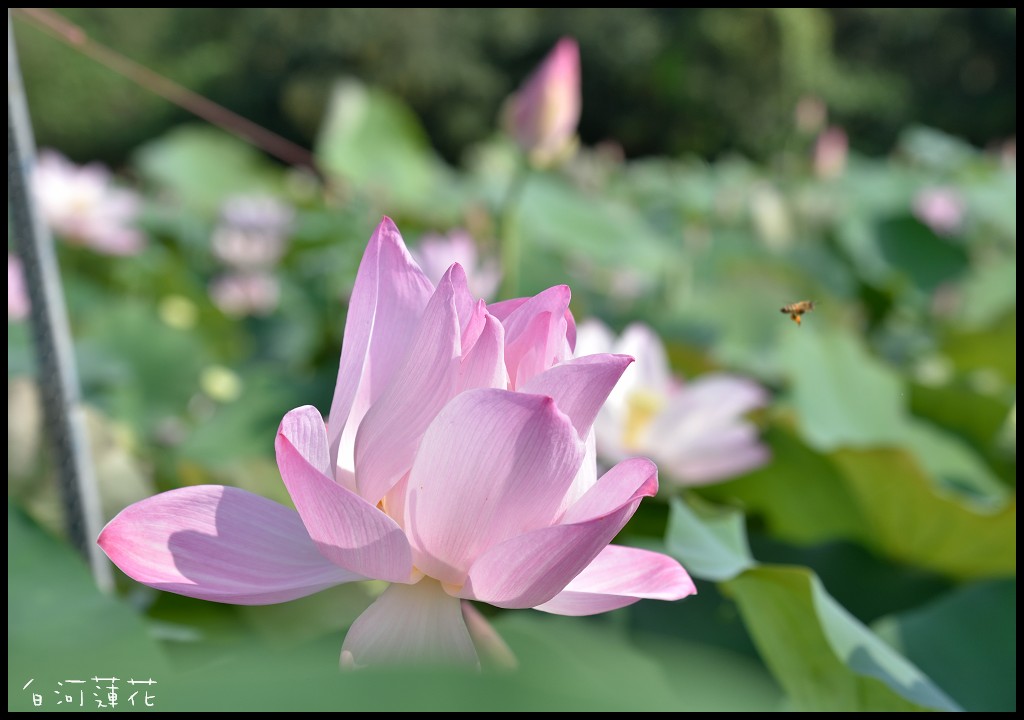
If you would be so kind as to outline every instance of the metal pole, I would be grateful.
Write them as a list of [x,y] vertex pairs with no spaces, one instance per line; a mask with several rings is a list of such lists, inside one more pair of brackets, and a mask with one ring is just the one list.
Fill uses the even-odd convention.
[[30,180],[35,154],[35,144],[24,92],[9,11],[8,16],[8,111],[9,125],[8,170],[9,221],[16,247],[23,264],[31,308],[30,320],[37,358],[39,383],[47,430],[54,449],[58,481],[63,501],[68,538],[72,544],[88,561],[97,584],[103,590],[113,589],[113,577],[109,563],[95,542],[102,525],[98,491],[92,464],[71,338],[53,239],[42,220],[33,199]]

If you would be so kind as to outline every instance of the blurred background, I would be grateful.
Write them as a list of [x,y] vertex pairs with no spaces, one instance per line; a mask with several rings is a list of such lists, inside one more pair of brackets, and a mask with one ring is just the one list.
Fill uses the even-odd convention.
[[[455,244],[482,281],[475,291],[490,301],[569,283],[577,323],[600,322],[611,337],[640,322],[659,340],[674,379],[655,404],[724,375],[764,392],[733,412],[758,461],[695,475],[664,441],[642,449],[662,466],[662,494],[644,504],[618,542],[669,551],[698,579],[699,596],[671,605],[647,601],[597,618],[559,618],[529,611],[494,612],[491,619],[520,659],[520,673],[471,679],[433,671],[337,677],[337,653],[345,629],[381,588],[360,583],[282,606],[239,609],[158,593],[119,576],[117,597],[100,595],[64,539],[53,464],[47,453],[26,295],[9,228],[9,709],[32,708],[31,677],[49,702],[61,674],[163,673],[158,705],[166,709],[605,708],[750,710],[1015,709],[1015,549],[1016,9],[495,9],[162,9],[59,9],[68,25],[14,11],[13,28],[37,143],[36,200],[54,232],[105,517],[157,491],[201,483],[236,485],[288,504],[273,458],[273,435],[285,411],[308,402],[326,412],[333,392],[347,299],[363,249],[381,214],[392,216],[424,268]],[[575,142],[542,163],[501,123],[506,100],[565,35],[579,42],[582,108]],[[282,137],[269,146],[228,114],[217,128],[156,93],[168,79]],[[684,433],[694,454],[722,452],[725,423],[707,406]],[[816,303],[798,325],[778,309],[801,299]],[[110,70],[121,54],[138,64],[133,80]],[[636,395],[623,423],[645,423]]]

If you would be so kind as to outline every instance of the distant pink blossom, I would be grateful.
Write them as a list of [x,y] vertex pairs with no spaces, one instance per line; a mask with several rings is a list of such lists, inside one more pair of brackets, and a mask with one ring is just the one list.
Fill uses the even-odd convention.
[[230,272],[219,277],[212,282],[209,290],[211,298],[216,306],[227,315],[238,317],[267,315],[277,308],[280,297],[280,283],[273,274],[261,271],[251,272]]
[[219,260],[230,267],[240,270],[267,269],[276,266],[283,254],[294,222],[294,209],[275,197],[258,196],[236,196],[227,200],[222,207],[219,221],[211,240],[214,253]]
[[463,230],[453,230],[446,235],[434,234],[425,235],[411,253],[426,276],[433,282],[438,283],[452,263],[457,263],[467,270],[469,289],[474,296],[487,300],[493,298],[497,291],[502,277],[499,265],[494,258],[482,259],[472,235]]
[[912,206],[914,215],[937,234],[942,235],[954,235],[962,229],[966,211],[966,204],[962,195],[957,189],[950,187],[929,187],[921,190],[915,195]]
[[8,284],[9,320],[20,321],[28,316],[30,309],[30,303],[25,283],[23,267],[20,259],[9,253],[8,258]]
[[823,131],[818,137],[815,145],[813,161],[815,174],[822,179],[831,179],[841,176],[845,170],[849,151],[849,141],[846,132],[840,127],[832,126]]
[[672,375],[663,344],[653,330],[642,324],[631,324],[617,340],[601,321],[589,320],[578,327],[577,353],[622,352],[635,357],[637,362],[626,371],[602,408],[595,423],[598,456],[613,462],[639,454],[650,455],[675,482],[684,485],[701,485],[723,481],[763,465],[769,458],[769,451],[759,440],[756,426],[743,417],[745,413],[765,405],[769,395],[760,385],[746,378],[720,373],[705,375],[694,381],[682,382]]
[[145,235],[134,225],[140,212],[141,200],[135,192],[115,186],[108,169],[97,163],[79,166],[53,150],[41,150],[32,175],[33,190],[39,207],[45,220],[52,230],[67,242],[86,246],[98,252],[113,255],[129,255],[139,253],[145,244]]
[[579,49],[575,40],[566,37],[560,40],[535,71],[508,101],[505,116],[506,129],[537,165],[546,165],[557,159],[569,149],[574,139],[581,111],[580,64]]
[[350,301],[336,389],[327,424],[313,406],[300,407],[284,416],[276,440],[278,467],[297,511],[234,487],[192,486],[165,493],[128,507],[103,530],[98,543],[130,577],[155,588],[220,602],[263,605],[297,598],[340,583],[371,578],[392,583],[350,627],[341,653],[344,667],[396,662],[478,664],[478,649],[496,644],[492,629],[478,646],[473,637],[487,627],[482,617],[462,612],[464,600],[477,600],[504,608],[533,608],[564,615],[588,615],[623,607],[643,598],[674,600],[696,592],[688,575],[675,560],[655,552],[609,544],[633,514],[642,498],[657,492],[657,468],[647,459],[626,460],[598,479],[590,429],[601,405],[632,358],[610,354],[573,359],[574,328],[566,286],[554,287],[535,296],[488,305],[471,297],[462,267],[453,264],[435,287],[415,265],[392,221],[383,220],[363,257]]

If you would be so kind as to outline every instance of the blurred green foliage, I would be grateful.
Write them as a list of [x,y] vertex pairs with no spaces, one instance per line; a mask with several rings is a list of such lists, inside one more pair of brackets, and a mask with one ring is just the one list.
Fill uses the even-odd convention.
[[[620,143],[629,155],[694,153],[704,158],[735,150],[764,160],[788,134],[799,97],[818,96],[833,110],[833,121],[850,129],[856,148],[873,154],[889,150],[901,129],[913,123],[933,126],[981,145],[1016,134],[1015,9],[966,8],[876,9],[845,8],[727,9],[526,9],[284,9],[155,9],[69,8],[60,10],[99,41],[255,121],[311,146],[335,78],[350,74],[398,95],[421,117],[436,147],[450,160],[491,133],[502,101],[561,34],[577,37],[582,51],[584,110],[580,134],[589,144],[606,139]],[[98,158],[121,162],[133,146],[183,120],[184,113],[19,21],[15,29],[38,139],[83,160]]]
[[[446,164],[412,110],[381,88],[325,84],[337,68],[325,65],[309,92],[326,110],[314,147],[326,178],[273,164],[237,139],[198,124],[177,127],[134,148],[126,174],[145,192],[148,247],[136,257],[108,258],[62,243],[59,249],[85,400],[113,429],[107,441],[136,461],[137,471],[161,489],[201,483],[228,483],[288,503],[273,460],[274,429],[288,408],[308,403],[326,410],[333,390],[347,298],[365,242],[382,213],[393,215],[413,248],[423,233],[466,226],[488,250],[511,226],[522,249],[522,295],[568,282],[577,319],[596,315],[617,328],[641,319],[663,335],[675,370],[688,378],[716,368],[752,375],[769,389],[773,403],[755,416],[773,456],[769,465],[728,482],[674,493],[665,481],[661,498],[644,502],[619,541],[672,552],[696,577],[700,595],[678,603],[644,602],[599,618],[556,618],[539,613],[493,611],[490,618],[521,660],[518,673],[470,676],[433,669],[395,669],[340,676],[336,665],[344,629],[381,588],[357,584],[275,608],[233,608],[151,591],[121,578],[126,603],[97,595],[71,552],[16,509],[9,512],[9,708],[28,709],[27,678],[105,671],[161,673],[161,709],[496,709],[805,710],[1015,709],[1016,162],[933,129],[906,127],[883,158],[852,152],[844,170],[830,179],[814,175],[811,138],[791,130],[780,99],[776,127],[749,134],[749,148],[763,142],[768,161],[653,158],[628,161],[604,148],[585,148],[564,167],[527,175],[518,198],[508,191],[521,164],[510,142],[492,137],[467,149],[462,166]],[[224,201],[238,192],[269,192],[295,207],[295,224],[279,267],[280,306],[266,317],[234,318],[219,311],[207,291],[220,269],[209,242]],[[757,43],[759,21],[806,39],[800,23],[834,23],[837,44],[843,18],[902,18],[933,18],[936,24],[1003,17],[1004,11],[705,12],[693,33]],[[249,58],[255,88],[262,72],[289,83],[269,46],[320,11],[251,12],[232,33],[254,47],[262,37],[266,64]],[[165,17],[192,18],[194,32],[139,20],[164,42],[137,46],[168,52],[193,36],[221,48],[224,14],[212,10],[173,12]],[[346,30],[369,58],[386,45],[380,65],[415,75],[421,68],[401,62],[403,23],[370,48],[369,33],[382,14],[322,15],[363,19]],[[963,218],[951,231],[932,229],[912,209],[922,190],[951,187],[963,201]],[[9,451],[41,445],[28,407],[9,390]],[[9,322],[9,378],[33,372],[27,327]],[[586,77],[601,75],[588,60],[584,28],[604,27],[610,16],[594,11],[552,11],[546,18],[578,16]],[[615,41],[670,31],[640,18],[683,18],[686,13],[635,11],[636,22]],[[800,328],[778,312],[781,305],[805,297],[819,303]],[[168,120],[155,115],[110,142],[110,153]],[[556,31],[542,41],[529,34],[494,53],[540,52]],[[498,34],[529,26],[534,11],[508,11],[509,22]],[[47,467],[12,467],[9,476],[31,484]],[[235,392],[226,395],[209,382],[210,370],[231,376]],[[48,523],[11,483],[15,504]],[[772,68],[747,54],[743,68],[756,75]],[[759,99],[752,92],[741,122],[755,122]],[[439,16],[424,11],[407,16],[429,29]],[[477,47],[469,29],[450,45]],[[638,111],[655,118],[664,95]],[[146,113],[145,104],[126,100],[125,113]],[[474,28],[474,12],[448,14]]]

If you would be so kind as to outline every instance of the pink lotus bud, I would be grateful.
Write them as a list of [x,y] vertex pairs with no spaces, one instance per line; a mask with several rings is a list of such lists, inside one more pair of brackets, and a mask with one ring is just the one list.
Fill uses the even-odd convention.
[[913,201],[912,208],[914,215],[937,234],[942,235],[954,235],[961,229],[966,209],[963,197],[955,188],[947,187],[933,187],[923,189],[917,193]]
[[580,69],[579,49],[576,41],[570,38],[562,38],[534,73],[507,102],[505,117],[506,128],[535,165],[549,165],[571,149],[581,110]]
[[847,134],[842,128],[833,126],[821,133],[817,139],[814,151],[814,172],[820,179],[830,179],[838,177],[844,172],[847,160],[849,143]]

